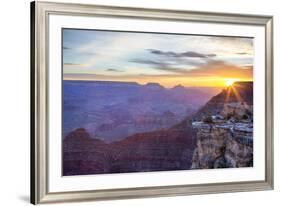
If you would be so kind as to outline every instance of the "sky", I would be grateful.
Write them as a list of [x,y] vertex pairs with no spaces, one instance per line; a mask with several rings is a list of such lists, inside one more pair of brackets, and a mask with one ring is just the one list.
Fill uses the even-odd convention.
[[253,57],[254,53],[253,42],[252,38],[208,36],[150,33],[86,30],[63,29],[63,80],[86,80],[117,81],[136,82],[140,84],[145,84],[149,82],[156,82],[168,88],[178,85],[200,87],[223,87],[230,82],[237,81],[252,81],[253,77]]

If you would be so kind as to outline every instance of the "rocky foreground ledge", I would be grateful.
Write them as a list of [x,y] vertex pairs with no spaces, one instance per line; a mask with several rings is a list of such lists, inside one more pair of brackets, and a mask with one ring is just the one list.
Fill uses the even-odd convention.
[[253,107],[239,102],[237,103],[231,103],[225,104],[223,111],[219,114],[204,117],[201,121],[195,121],[192,123],[192,127],[197,130],[197,145],[194,151],[191,169],[227,168],[240,167],[249,167],[253,166]]

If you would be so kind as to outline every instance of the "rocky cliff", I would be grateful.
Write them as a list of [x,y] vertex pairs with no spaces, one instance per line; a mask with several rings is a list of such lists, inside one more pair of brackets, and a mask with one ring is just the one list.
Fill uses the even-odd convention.
[[236,167],[248,167],[253,166],[253,115],[252,84],[248,82],[246,83],[237,83],[223,91],[223,92],[213,98],[194,116],[192,126],[197,132],[196,136],[197,140],[196,147],[193,154],[191,169],[229,168]]
[[194,114],[192,118],[194,120],[199,120],[203,118],[205,117],[203,116],[211,115],[220,114],[221,112],[224,108],[225,104],[229,103],[233,103],[237,102],[244,103],[248,105],[253,105],[253,82],[235,82],[233,85],[225,88],[218,94],[210,99],[207,103]]

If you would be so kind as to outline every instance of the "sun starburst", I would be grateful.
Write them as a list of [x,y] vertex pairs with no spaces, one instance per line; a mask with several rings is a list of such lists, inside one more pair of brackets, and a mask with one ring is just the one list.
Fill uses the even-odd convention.
[[227,87],[228,86],[231,86],[235,81],[236,80],[230,79],[226,79],[225,83]]

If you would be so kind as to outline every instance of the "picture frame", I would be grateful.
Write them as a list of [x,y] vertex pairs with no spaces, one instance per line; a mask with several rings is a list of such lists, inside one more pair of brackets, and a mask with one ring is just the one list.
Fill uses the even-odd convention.
[[[254,191],[263,190],[269,190],[273,189],[273,176],[274,171],[273,164],[273,55],[273,16],[218,13],[191,11],[181,11],[154,9],[120,7],[61,3],[39,2],[32,2],[31,5],[31,204],[59,202],[86,201],[136,198],[204,194],[230,192]],[[152,20],[158,22],[162,21],[167,23],[172,22],[179,22],[183,24],[190,22],[201,23],[205,26],[211,24],[218,25],[249,26],[262,28],[264,32],[264,51],[260,51],[264,56],[264,65],[261,66],[264,70],[264,85],[261,86],[264,88],[264,124],[264,155],[264,178],[260,180],[203,183],[199,184],[173,184],[157,186],[128,187],[101,189],[93,189],[65,191],[50,191],[50,167],[51,162],[49,155],[54,150],[50,150],[50,115],[49,98],[51,82],[50,67],[50,16],[54,16],[75,17],[94,17],[115,18],[135,20]]]

